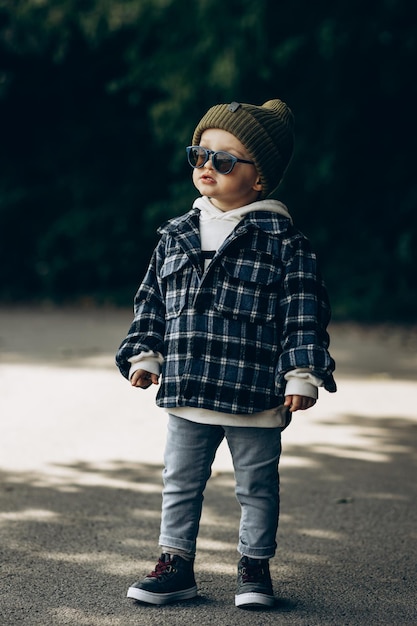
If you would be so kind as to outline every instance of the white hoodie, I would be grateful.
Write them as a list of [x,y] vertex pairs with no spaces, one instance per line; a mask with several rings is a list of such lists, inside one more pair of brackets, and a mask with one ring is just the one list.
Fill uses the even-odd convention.
[[[202,196],[194,201],[193,208],[200,208],[200,229],[201,247],[202,251],[214,253],[245,215],[249,212],[260,210],[278,213],[290,219],[292,223],[291,217],[285,205],[278,201],[269,199],[255,202],[239,208],[228,211],[223,211],[214,206],[208,197]],[[206,259],[206,267],[210,263],[210,259]]]

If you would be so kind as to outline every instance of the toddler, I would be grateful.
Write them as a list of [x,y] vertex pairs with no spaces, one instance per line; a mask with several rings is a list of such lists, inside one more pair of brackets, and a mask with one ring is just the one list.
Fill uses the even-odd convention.
[[194,562],[204,491],[219,444],[225,437],[232,456],[236,485],[235,493],[241,508],[238,549],[240,556],[234,605],[270,607],[275,603],[268,561],[275,555],[279,512],[279,465],[282,432],[295,412],[315,405],[321,385],[331,393],[337,389],[333,378],[334,362],[328,351],[329,340],[326,328],[331,316],[327,294],[308,240],[294,225],[286,206],[269,196],[278,187],[293,153],[294,117],[286,103],[274,98],[261,106],[234,102],[211,107],[195,128],[191,146],[186,149],[194,184],[200,195],[186,214],[169,221],[159,229],[160,239],[135,298],[135,318],[116,356],[119,369],[133,386],[145,389],[158,383],[157,404],[169,413],[164,462],[162,515],[159,542],[162,552],[153,572],[129,588],[128,597],[147,603],[160,605],[196,597]]

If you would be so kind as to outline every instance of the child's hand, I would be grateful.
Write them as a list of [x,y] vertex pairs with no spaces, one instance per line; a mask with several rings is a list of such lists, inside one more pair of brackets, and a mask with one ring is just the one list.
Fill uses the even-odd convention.
[[153,384],[158,384],[159,376],[155,374],[149,372],[145,370],[140,369],[135,371],[130,379],[131,385],[135,387],[139,387],[143,389],[147,389],[149,387]]
[[313,398],[299,395],[289,395],[285,397],[284,406],[289,407],[290,412],[295,412],[299,410],[305,410],[313,406],[317,401]]

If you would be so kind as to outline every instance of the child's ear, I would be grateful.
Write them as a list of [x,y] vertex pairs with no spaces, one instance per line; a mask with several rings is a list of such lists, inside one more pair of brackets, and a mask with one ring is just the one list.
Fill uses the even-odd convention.
[[260,192],[258,191],[262,191],[262,183],[260,177],[258,177],[253,187],[254,190]]

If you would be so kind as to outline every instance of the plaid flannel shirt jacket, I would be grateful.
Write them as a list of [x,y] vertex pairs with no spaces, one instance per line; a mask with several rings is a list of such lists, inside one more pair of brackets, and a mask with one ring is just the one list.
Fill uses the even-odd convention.
[[326,329],[330,316],[328,297],[317,267],[316,258],[306,237],[294,228],[288,218],[266,211],[255,211],[247,214],[221,246],[205,272],[200,245],[198,209],[192,209],[187,214],[171,220],[159,229],[161,238],[154,252],[147,272],[135,298],[135,316],[127,336],[120,346],[116,359],[120,371],[127,379],[130,367],[128,359],[144,351],[160,352],[164,356],[161,383],[157,396],[157,405],[166,408],[189,406],[229,413],[252,414],[283,404],[286,372],[295,368],[309,368],[313,374],[323,380],[327,391],[336,391],[333,375],[334,363],[328,352],[329,339]]

